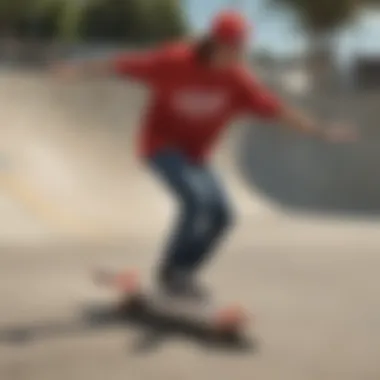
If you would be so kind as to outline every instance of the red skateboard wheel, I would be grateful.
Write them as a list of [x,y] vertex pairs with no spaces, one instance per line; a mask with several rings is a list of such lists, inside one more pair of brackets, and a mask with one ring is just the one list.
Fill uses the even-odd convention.
[[128,293],[134,293],[138,291],[139,289],[139,277],[137,273],[133,271],[129,271],[127,272],[118,274],[114,279],[114,284],[120,289]]
[[234,330],[245,324],[248,320],[247,314],[242,307],[238,306],[234,306],[223,310],[219,312],[216,321],[216,328],[223,330]]

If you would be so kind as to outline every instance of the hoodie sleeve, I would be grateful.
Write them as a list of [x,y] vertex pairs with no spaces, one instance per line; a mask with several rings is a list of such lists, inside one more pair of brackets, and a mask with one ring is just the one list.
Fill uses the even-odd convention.
[[153,83],[159,78],[165,65],[165,53],[161,50],[149,50],[151,51],[126,53],[118,55],[114,58],[112,63],[115,73],[123,77],[128,77],[148,84]]
[[236,74],[237,88],[237,98],[236,96],[237,107],[242,113],[255,115],[264,118],[276,118],[280,113],[282,108],[282,104],[278,98],[256,80],[249,70],[243,69],[239,69]]

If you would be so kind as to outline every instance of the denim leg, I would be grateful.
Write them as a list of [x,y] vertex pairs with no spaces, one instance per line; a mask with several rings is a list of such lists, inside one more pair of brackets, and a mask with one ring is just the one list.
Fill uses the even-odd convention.
[[150,165],[154,171],[164,183],[175,197],[179,204],[179,213],[177,222],[168,243],[164,257],[163,266],[183,269],[187,269],[193,261],[192,257],[196,243],[199,238],[202,214],[204,207],[204,197],[205,191],[204,178],[201,174],[202,172],[199,167],[188,162],[187,158],[181,154],[175,151],[166,151],[158,154],[150,160]]
[[233,214],[229,199],[224,189],[223,185],[211,169],[204,167],[202,170],[202,182],[204,187],[207,191],[204,203],[204,212],[207,223],[204,232],[199,236],[194,246],[194,251],[191,256],[191,260],[188,264],[194,271],[197,270],[209,260],[217,247],[225,236],[229,229],[233,224]]

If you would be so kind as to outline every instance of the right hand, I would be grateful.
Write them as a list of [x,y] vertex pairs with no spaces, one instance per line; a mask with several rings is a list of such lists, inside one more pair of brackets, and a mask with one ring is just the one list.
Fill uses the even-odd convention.
[[356,130],[353,126],[342,124],[332,124],[328,130],[324,130],[324,138],[327,142],[338,143],[352,143],[358,141],[358,134]]

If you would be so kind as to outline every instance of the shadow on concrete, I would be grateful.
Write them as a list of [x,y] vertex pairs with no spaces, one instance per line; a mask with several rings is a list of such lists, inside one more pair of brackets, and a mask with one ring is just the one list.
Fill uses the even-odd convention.
[[205,326],[180,319],[132,308],[128,309],[120,309],[110,305],[92,304],[85,308],[81,317],[76,320],[62,321],[47,321],[28,326],[10,326],[6,328],[0,328],[0,344],[27,344],[38,340],[62,336],[82,334],[118,327],[129,329],[139,332],[138,338],[129,349],[136,353],[146,353],[153,352],[168,340],[180,337],[188,341],[192,341],[206,349],[225,350],[229,352],[244,353],[252,353],[257,347],[256,341],[247,336],[233,334],[222,336],[213,333]]
[[246,129],[240,142],[238,157],[241,170],[246,181],[255,191],[259,190],[262,194],[287,209],[303,212],[313,212],[327,214],[339,214],[343,216],[380,216],[380,174],[379,170],[380,154],[380,138],[362,136],[359,142],[340,144],[327,143],[308,138],[276,126],[267,125]]

